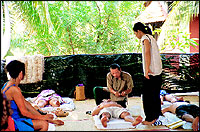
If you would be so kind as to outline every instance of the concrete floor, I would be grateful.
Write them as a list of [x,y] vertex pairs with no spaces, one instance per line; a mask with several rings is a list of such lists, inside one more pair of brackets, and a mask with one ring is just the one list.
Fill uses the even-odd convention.
[[[63,120],[65,124],[61,126],[56,126],[56,131],[103,131],[101,130],[99,130],[95,127],[93,117],[90,115],[86,114],[86,111],[92,111],[96,104],[94,99],[87,99],[83,101],[76,101],[74,98],[74,101],[76,108],[74,111],[69,112],[69,115],[66,117],[60,117],[57,119]],[[135,129],[130,129],[116,130],[119,131],[138,131],[147,130],[152,131],[150,130],[166,131],[164,130],[169,131],[169,129],[167,127],[163,126],[151,126],[139,124]],[[128,100],[128,108],[130,109],[134,107],[141,109],[139,113],[137,113],[142,115],[140,116],[144,117],[144,115],[142,106],[142,102],[141,97],[130,97]],[[199,106],[199,96],[183,96],[185,100],[189,100],[192,104],[195,104]],[[170,131],[189,131],[179,128],[175,129]],[[102,130],[104,131],[106,131],[106,130]],[[188,130],[191,131],[193,130]]]

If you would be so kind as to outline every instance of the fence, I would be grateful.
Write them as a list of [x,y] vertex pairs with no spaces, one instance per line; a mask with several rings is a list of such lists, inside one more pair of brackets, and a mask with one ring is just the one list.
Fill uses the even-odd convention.
[[[143,74],[142,67],[142,58],[141,53],[128,53],[126,54],[102,55],[87,55],[83,54],[79,55],[72,55],[54,56],[46,57],[44,58],[45,66],[44,65],[45,70],[42,81],[37,83],[25,84],[20,84],[19,87],[21,88],[22,92],[25,97],[34,97],[44,89],[52,89],[62,96],[69,97],[74,97],[75,86],[82,83],[85,87],[85,94],[86,98],[94,98],[93,91],[94,86],[106,86],[106,76],[109,71],[109,65],[113,63],[118,63],[124,71],[129,72],[132,76],[134,84],[133,91],[128,96],[140,96],[143,84],[142,83]],[[164,89],[168,92],[179,92],[198,91],[199,81],[199,53],[195,54],[161,54],[162,61],[163,65],[163,70],[162,77],[163,81],[161,89]],[[1,88],[7,80],[6,74],[4,70],[5,60],[1,60]]]

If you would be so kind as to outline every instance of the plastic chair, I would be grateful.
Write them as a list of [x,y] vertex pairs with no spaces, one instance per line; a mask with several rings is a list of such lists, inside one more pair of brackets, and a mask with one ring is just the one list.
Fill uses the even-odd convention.
[[104,99],[110,99],[110,93],[107,87],[97,86],[93,88],[93,92],[95,101],[96,101],[96,105],[99,105],[102,101]]

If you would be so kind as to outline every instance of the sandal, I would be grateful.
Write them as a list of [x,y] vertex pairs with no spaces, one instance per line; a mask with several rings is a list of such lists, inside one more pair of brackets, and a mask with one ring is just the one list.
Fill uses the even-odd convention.
[[157,120],[151,125],[154,126],[159,126],[163,125],[162,121],[161,120]]

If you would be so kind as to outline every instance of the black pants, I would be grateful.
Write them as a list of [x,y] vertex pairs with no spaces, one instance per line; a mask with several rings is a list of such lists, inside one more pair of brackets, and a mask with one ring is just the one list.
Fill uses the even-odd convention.
[[189,114],[193,116],[195,119],[198,115],[199,117],[199,107],[196,105],[192,104],[188,104],[186,105],[181,105],[176,108],[176,112],[175,110],[177,116],[182,119],[182,116],[185,114]]
[[126,105],[127,101],[126,97],[123,101],[115,101],[123,107],[126,108],[127,106]]
[[146,79],[144,76],[144,81],[142,93],[143,94],[142,98],[143,100],[143,104],[144,112],[146,117],[145,121],[153,121],[153,120],[158,118],[160,114],[161,115],[162,115],[161,111],[161,107],[160,92],[162,81],[162,77],[161,75],[153,76],[149,75],[150,79]]

